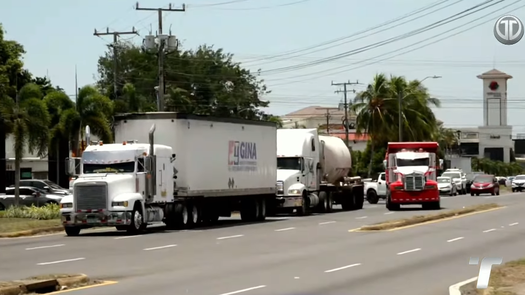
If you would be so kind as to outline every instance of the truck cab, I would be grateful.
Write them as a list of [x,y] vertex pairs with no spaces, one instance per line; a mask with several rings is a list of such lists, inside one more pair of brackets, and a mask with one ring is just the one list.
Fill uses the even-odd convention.
[[437,173],[438,163],[437,152],[439,145],[435,142],[389,142],[385,159],[386,171],[387,187],[386,207],[390,210],[398,210],[401,205],[406,205],[421,204],[424,209],[440,209],[440,200],[439,191],[437,183]]
[[151,205],[173,200],[173,187],[172,169],[164,169],[172,167],[172,149],[168,146],[151,144],[146,144],[131,141],[122,143],[106,144],[101,142],[87,147],[83,152],[80,165],[80,174],[73,183],[73,194],[62,199],[60,203],[62,220],[67,235],[78,235],[81,229],[93,227],[113,226],[120,230],[125,229],[131,232],[135,232],[144,229],[148,223],[162,222],[164,215],[161,207]]
[[320,154],[319,153],[319,140],[317,134],[309,129],[295,130],[287,129],[278,130],[277,151],[277,199],[278,207],[285,208],[297,208],[302,209],[305,197],[310,205],[317,204],[318,200],[317,194],[310,194],[319,190],[319,171],[318,167]]

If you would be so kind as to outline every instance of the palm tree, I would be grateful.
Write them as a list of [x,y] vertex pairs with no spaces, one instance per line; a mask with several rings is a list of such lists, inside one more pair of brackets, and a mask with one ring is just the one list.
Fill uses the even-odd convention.
[[49,139],[49,127],[50,117],[46,105],[41,99],[42,93],[39,86],[35,84],[30,83],[22,87],[19,94],[15,100],[6,96],[0,97],[0,113],[8,130],[10,130],[14,140],[15,162],[15,206],[19,206],[20,163],[25,152],[32,153],[36,152],[38,156],[44,156],[47,150]]
[[[46,103],[53,117],[53,124],[50,131],[59,138],[70,140],[75,143],[74,150],[78,155],[80,147],[79,141],[83,135],[83,130],[86,125],[90,126],[91,132],[103,141],[111,141],[112,138],[111,123],[113,112],[113,102],[107,97],[101,94],[98,90],[91,86],[85,86],[80,89],[76,103],[70,104],[67,97],[64,93],[52,93],[45,98]],[[52,142],[52,146],[57,147],[57,141]]]
[[372,83],[368,85],[366,90],[357,95],[354,103],[351,107],[351,111],[356,112],[356,135],[360,136],[364,133],[369,135],[371,147],[371,151],[370,162],[368,168],[368,176],[372,174],[373,157],[376,144],[389,138],[389,134],[394,130],[395,123],[394,119],[397,113],[397,100],[392,98],[389,82],[384,74],[377,74],[374,78]]

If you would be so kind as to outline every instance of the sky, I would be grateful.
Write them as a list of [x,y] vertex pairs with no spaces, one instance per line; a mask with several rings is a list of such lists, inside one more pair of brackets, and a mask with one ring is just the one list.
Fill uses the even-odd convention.
[[[168,12],[163,14],[164,32],[170,30],[182,43],[184,48],[194,48],[202,44],[212,45],[234,54],[235,59],[251,70],[261,69],[261,76],[272,93],[265,98],[270,101],[269,112],[280,116],[310,105],[336,107],[343,97],[330,82],[360,82],[348,88],[362,91],[377,72],[421,80],[433,96],[441,100],[442,106],[434,111],[447,127],[474,127],[482,125],[482,81],[475,76],[495,68],[514,76],[508,83],[509,124],[513,126],[514,133],[525,132],[525,83],[519,82],[525,80],[525,37],[520,43],[510,46],[500,44],[495,38],[493,32],[494,23],[501,15],[512,14],[525,21],[525,1],[513,0],[399,0],[393,1],[377,0],[192,0],[186,3],[186,12]],[[13,39],[23,44],[27,52],[24,59],[25,67],[38,76],[49,76],[54,85],[58,85],[73,95],[75,87],[74,73],[77,66],[79,86],[94,83],[97,75],[97,60],[107,49],[112,37],[93,37],[94,30],[128,31],[135,27],[141,36],[122,36],[123,40],[141,43],[144,35],[157,32],[157,12],[134,10],[136,1],[122,0],[65,1],[3,0],[0,18],[9,39]],[[490,2],[481,10],[452,21],[442,21],[483,2]],[[167,7],[170,2],[159,0],[139,1],[140,7]],[[407,15],[425,7],[429,9],[411,16]],[[173,7],[180,8],[183,3],[172,2]],[[439,26],[425,27],[440,21]],[[430,76],[442,76],[438,79],[425,78]],[[420,29],[418,34],[406,34]]]

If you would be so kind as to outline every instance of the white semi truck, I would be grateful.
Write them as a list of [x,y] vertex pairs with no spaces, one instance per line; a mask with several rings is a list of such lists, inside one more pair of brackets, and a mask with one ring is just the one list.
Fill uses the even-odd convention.
[[341,139],[335,137],[318,135],[317,129],[278,129],[277,134],[277,192],[275,208],[279,211],[290,211],[297,210],[298,215],[304,215],[313,211],[320,212],[331,212],[334,204],[340,204],[343,210],[362,209],[364,201],[364,195],[363,184],[360,177],[349,177],[352,165],[351,155],[349,150]]
[[216,118],[167,112],[153,113],[128,114],[115,117],[115,144],[98,143],[88,146],[82,155],[80,174],[73,184],[73,195],[62,199],[61,206],[62,221],[68,236],[78,235],[82,228],[107,226],[130,232],[139,232],[151,224],[164,223],[171,228],[186,228],[217,221],[220,216],[231,216],[232,211],[239,211],[243,221],[263,221],[266,216],[266,204],[274,201],[276,190],[276,125],[268,122]]

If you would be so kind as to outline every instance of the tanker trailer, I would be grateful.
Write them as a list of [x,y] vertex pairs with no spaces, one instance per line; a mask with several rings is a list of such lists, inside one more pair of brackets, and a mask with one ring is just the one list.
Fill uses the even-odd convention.
[[360,177],[349,177],[352,164],[351,155],[349,150],[340,138],[318,135],[317,129],[277,129],[277,183],[276,208],[278,212],[289,212],[296,210],[299,216],[314,212],[331,212],[334,204],[340,204],[343,210],[362,209],[364,200],[363,185]]

